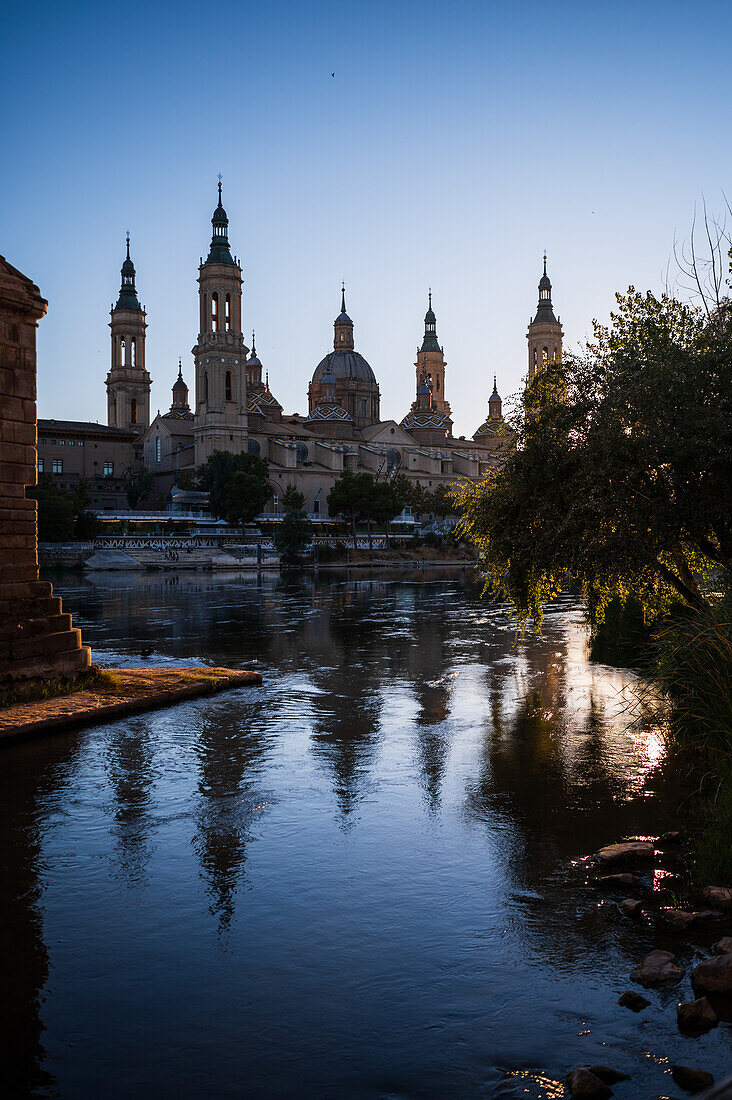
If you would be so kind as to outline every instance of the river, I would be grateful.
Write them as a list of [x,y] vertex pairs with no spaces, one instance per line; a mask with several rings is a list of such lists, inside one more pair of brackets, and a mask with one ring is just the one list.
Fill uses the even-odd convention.
[[678,1034],[674,1005],[688,987],[650,995],[651,1007],[638,1016],[617,1005],[631,969],[659,937],[619,916],[615,903],[587,887],[575,861],[609,841],[678,827],[675,811],[687,792],[657,730],[630,727],[633,673],[588,663],[582,609],[569,599],[553,603],[541,633],[517,642],[505,611],[482,602],[474,585],[460,574],[329,575],[295,584],[249,576],[155,574],[52,577],[99,664],[118,666],[214,664],[261,669],[263,685],[72,733],[10,745],[2,750],[2,1042],[10,1056],[6,1095],[74,1098],[187,1097],[560,1097],[567,1069],[599,1061],[633,1075],[615,1096],[641,1100],[679,1094],[668,1074],[674,1060],[722,1073],[732,1058],[727,1024],[695,1041]]

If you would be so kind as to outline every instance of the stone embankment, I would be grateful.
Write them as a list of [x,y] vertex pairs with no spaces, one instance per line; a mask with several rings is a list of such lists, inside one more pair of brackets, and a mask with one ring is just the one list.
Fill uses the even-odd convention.
[[126,716],[169,706],[181,701],[240,687],[261,684],[262,677],[260,672],[214,668],[193,668],[189,669],[108,669],[102,674],[103,682],[94,681],[94,686],[54,697],[11,705],[0,710],[0,742],[20,737],[61,731],[118,719]]

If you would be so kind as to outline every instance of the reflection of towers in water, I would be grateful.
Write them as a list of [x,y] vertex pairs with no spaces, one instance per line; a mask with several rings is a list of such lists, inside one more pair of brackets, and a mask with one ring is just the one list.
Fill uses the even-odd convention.
[[39,825],[50,795],[63,804],[59,787],[73,785],[75,757],[80,743],[78,735],[13,747],[13,767],[2,769],[0,776],[0,803],[3,809],[0,839],[3,855],[2,887],[3,930],[0,939],[0,973],[2,977],[2,996],[0,1000],[0,1060],[4,1096],[56,1095],[54,1077],[41,1067],[46,1057],[42,1042],[44,1027],[41,1018],[41,994],[48,981],[49,959],[45,941],[40,899],[43,892],[43,838]]
[[151,750],[150,720],[139,718],[120,723],[111,729],[106,741],[106,769],[110,785],[114,794],[114,811],[116,824],[113,830],[117,843],[121,876],[130,886],[140,882],[151,853],[149,833],[151,798],[155,780]]
[[199,800],[194,845],[210,899],[210,912],[219,918],[219,932],[227,930],[231,925],[235,910],[235,894],[243,875],[254,810],[264,800],[255,784],[266,746],[259,706],[241,704],[241,709],[230,701],[226,704],[213,705],[203,717],[195,747],[199,760]]
[[[399,669],[408,640],[387,637],[379,610],[379,595],[389,588],[382,580],[346,584],[338,590],[331,589],[323,596],[321,628],[325,644],[318,649],[323,665],[313,666],[312,680],[322,691],[311,700],[314,727],[311,744],[313,755],[332,775],[334,792],[344,825],[364,795],[368,772],[373,761],[380,721],[382,685]],[[320,601],[317,589],[313,595],[313,603]]]
[[[490,710],[482,751],[480,771],[468,794],[468,809],[478,820],[505,820],[504,841],[513,873],[527,887],[534,887],[555,867],[558,848],[575,855],[583,844],[576,834],[583,809],[597,800],[596,781],[606,790],[610,779],[603,761],[603,713],[592,706],[586,729],[572,729],[572,712],[568,702],[567,664],[569,643],[566,623],[546,618],[541,636],[528,635],[516,653],[516,662],[491,662],[486,668]],[[583,783],[577,783],[577,775],[583,775]]]
[[445,594],[438,595],[439,604],[414,617],[415,643],[406,654],[406,668],[419,708],[416,718],[416,746],[420,764],[422,787],[431,810],[438,809],[442,783],[450,751],[450,742],[444,725],[450,714],[451,681],[446,653],[446,644],[451,632],[448,616],[442,613],[441,605]]

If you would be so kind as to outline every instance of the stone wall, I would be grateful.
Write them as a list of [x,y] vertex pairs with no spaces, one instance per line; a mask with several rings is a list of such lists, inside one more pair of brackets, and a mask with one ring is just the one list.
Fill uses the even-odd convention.
[[80,630],[72,628],[71,616],[62,612],[61,600],[53,595],[51,584],[38,581],[36,501],[25,498],[25,487],[36,483],[36,322],[45,314],[47,305],[36,286],[0,256],[0,682],[31,677],[72,676],[91,664],[90,648],[82,646]]

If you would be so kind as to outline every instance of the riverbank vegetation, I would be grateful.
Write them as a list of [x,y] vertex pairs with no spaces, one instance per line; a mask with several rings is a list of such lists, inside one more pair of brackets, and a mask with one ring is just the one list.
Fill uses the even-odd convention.
[[478,547],[487,593],[512,604],[520,629],[530,622],[539,628],[545,603],[569,585],[580,587],[586,601],[596,657],[613,659],[623,650],[655,677],[669,705],[668,732],[688,752],[706,778],[703,814],[708,820],[698,845],[699,864],[732,878],[729,832],[723,845],[717,842],[732,818],[732,645],[730,573],[732,566],[732,302],[718,293],[695,306],[631,289],[618,298],[609,326],[594,324],[594,338],[582,354],[547,363],[524,392],[515,417],[516,450],[478,485],[466,485],[459,494],[463,531]]

